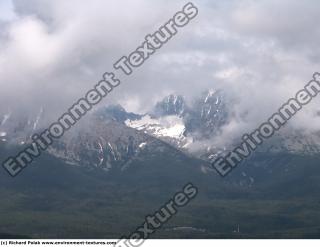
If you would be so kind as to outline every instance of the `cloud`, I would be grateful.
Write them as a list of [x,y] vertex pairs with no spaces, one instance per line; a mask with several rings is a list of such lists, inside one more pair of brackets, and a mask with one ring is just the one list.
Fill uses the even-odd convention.
[[[314,28],[318,19],[319,2],[315,0],[256,1],[248,0],[232,1],[219,1],[197,0],[193,2],[199,7],[199,16],[184,28],[170,41],[129,77],[122,77],[122,84],[104,103],[122,103],[128,110],[143,112],[168,93],[177,92],[191,98],[208,88],[223,89],[236,103],[231,110],[234,117],[226,127],[222,137],[228,137],[249,129],[265,119],[305,84],[319,67],[320,52],[317,48],[320,32]],[[4,112],[11,108],[26,112],[36,110],[43,105],[53,120],[97,82],[105,71],[113,71],[112,66],[122,55],[127,55],[142,43],[146,34],[151,33],[168,20],[184,5],[184,1],[152,1],[144,0],[132,1],[126,0],[114,1],[91,0],[93,1],[75,0],[65,1],[33,0],[27,1],[13,0],[14,18],[1,22],[0,41],[0,111]],[[298,128],[304,127],[313,131],[320,125],[315,110],[316,103],[297,117],[292,124]]]

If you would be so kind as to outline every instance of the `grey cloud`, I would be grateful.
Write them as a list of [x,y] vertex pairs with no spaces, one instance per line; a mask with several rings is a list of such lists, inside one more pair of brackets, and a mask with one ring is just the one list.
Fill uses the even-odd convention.
[[[132,111],[147,111],[151,103],[172,92],[180,93],[192,98],[207,88],[217,88],[225,90],[237,103],[231,108],[234,117],[226,127],[221,139],[236,135],[253,127],[266,118],[308,81],[314,71],[318,69],[320,55],[318,48],[319,32],[314,27],[318,24],[319,1],[274,1],[252,1],[248,0],[234,1],[217,1],[197,0],[193,2],[199,7],[199,16],[164,47],[131,76],[121,78],[123,83],[104,103],[115,103],[119,102]],[[99,80],[103,72],[112,70],[112,64],[123,55],[128,54],[141,44],[146,34],[153,32],[183,6],[184,1],[149,1],[145,0],[101,1],[64,1],[34,0],[28,1],[14,0],[16,18],[4,25],[0,35],[0,78],[2,111],[7,111],[8,107],[28,111],[43,105],[53,118],[67,109],[70,104],[85,93],[93,84]],[[315,108],[311,106],[307,113],[299,115],[293,125],[299,128],[308,126],[314,131],[314,124],[320,122],[314,113]]]

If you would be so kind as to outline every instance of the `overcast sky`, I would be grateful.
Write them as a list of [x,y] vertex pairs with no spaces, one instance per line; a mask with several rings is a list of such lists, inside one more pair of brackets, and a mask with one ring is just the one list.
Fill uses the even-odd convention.
[[[189,99],[206,89],[222,89],[239,103],[233,109],[234,117],[226,129],[224,138],[236,131],[248,130],[264,120],[308,82],[315,71],[320,70],[320,51],[319,47],[320,35],[319,23],[320,1],[314,0],[260,0],[230,0],[222,1],[196,0],[192,2],[199,8],[199,14],[171,40],[129,77],[122,77],[122,83],[103,104],[120,103],[131,111],[145,112],[156,101],[169,93],[174,92],[184,95]],[[185,1],[116,0],[112,1],[98,0],[0,0],[0,111],[4,112],[10,109],[17,109],[25,112],[37,110],[43,105],[53,119],[63,112],[97,82],[105,71],[113,71],[112,64],[124,55],[128,55],[142,43],[146,35],[154,32],[186,4]],[[292,124],[298,128],[302,127],[312,131],[317,129],[320,121],[317,116],[318,101],[300,113]]]

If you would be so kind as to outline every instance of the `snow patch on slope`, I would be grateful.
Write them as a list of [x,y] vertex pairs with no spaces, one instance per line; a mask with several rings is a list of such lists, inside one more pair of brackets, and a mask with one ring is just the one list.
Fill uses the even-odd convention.
[[137,120],[126,120],[125,123],[127,126],[144,132],[151,135],[169,142],[173,142],[179,146],[179,147],[184,148],[192,142],[192,140],[184,135],[186,128],[182,118],[173,115],[161,117],[156,119],[151,117],[150,115],[144,115],[141,119]]
[[131,121],[132,120],[126,120],[125,123],[128,127],[134,128],[138,130],[141,130],[150,131],[155,135],[159,137],[164,136],[174,138],[178,138],[182,137],[185,130],[185,126],[181,118],[180,118],[176,116],[168,116],[157,119],[151,118],[148,114],[140,119]]

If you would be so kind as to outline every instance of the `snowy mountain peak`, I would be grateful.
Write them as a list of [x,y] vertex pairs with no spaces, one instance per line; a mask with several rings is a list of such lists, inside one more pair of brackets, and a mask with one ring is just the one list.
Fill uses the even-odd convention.
[[155,109],[154,111],[156,115],[164,116],[167,115],[175,115],[179,116],[183,115],[186,109],[185,108],[185,101],[183,97],[184,96],[172,94],[168,96],[167,96],[161,101],[156,104]]

